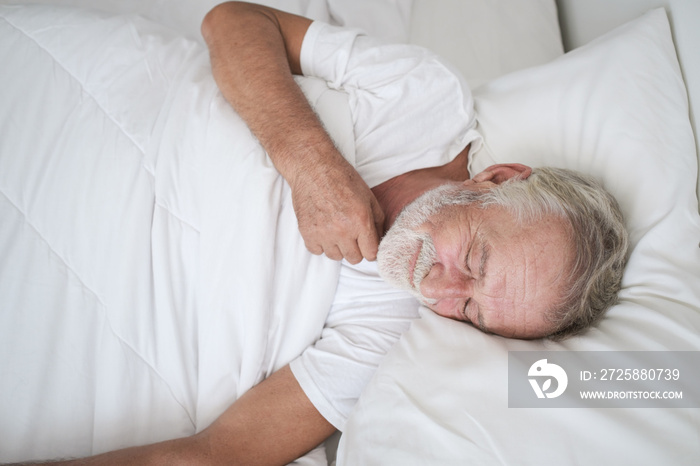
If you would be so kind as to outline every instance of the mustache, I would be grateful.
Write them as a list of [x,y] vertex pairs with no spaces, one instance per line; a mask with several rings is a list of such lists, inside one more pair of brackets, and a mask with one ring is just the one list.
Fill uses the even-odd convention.
[[[399,226],[390,231],[380,245],[377,261],[380,274],[385,281],[398,288],[408,291],[422,303],[426,305],[432,304],[436,301],[423,296],[420,291],[420,284],[430,271],[437,260],[437,252],[433,240],[427,233],[416,231],[412,229]],[[411,263],[413,257],[416,257],[415,264]]]
[[[420,231],[420,227],[428,222],[432,216],[438,213],[444,208],[450,206],[471,204],[479,200],[479,193],[464,188],[454,184],[446,184],[428,191],[406,206],[397,217],[394,223],[380,243],[377,258],[377,262],[380,275],[387,283],[411,293],[427,306],[436,302],[423,296],[420,291],[420,284],[438,260],[437,250],[431,236],[427,233]],[[417,254],[415,265],[411,263]]]
[[415,289],[420,291],[420,284],[424,278],[428,275],[433,266],[437,261],[437,252],[433,240],[429,235],[426,235],[422,240],[420,251],[415,264],[412,277]]

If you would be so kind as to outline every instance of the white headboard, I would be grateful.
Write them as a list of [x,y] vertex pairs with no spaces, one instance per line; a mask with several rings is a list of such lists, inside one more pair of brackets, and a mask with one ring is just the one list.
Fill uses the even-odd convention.
[[[700,0],[556,0],[564,45],[566,50],[575,48],[632,19],[653,8],[665,7],[672,26],[674,40],[690,100],[690,116],[695,135],[696,149],[700,161],[700,55],[697,50],[700,40]],[[700,198],[700,180],[697,185],[698,198]]]

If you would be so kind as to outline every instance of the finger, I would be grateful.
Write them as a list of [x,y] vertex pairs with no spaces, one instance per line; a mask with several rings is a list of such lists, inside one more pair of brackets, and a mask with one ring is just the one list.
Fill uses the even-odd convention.
[[343,259],[343,255],[340,250],[338,246],[334,245],[329,247],[324,247],[324,252],[328,258],[332,259],[333,260],[339,261]]
[[308,251],[315,255],[320,255],[324,253],[324,249],[321,245],[317,243],[313,243],[305,242],[306,247]]
[[369,228],[358,237],[357,243],[361,252],[361,255],[366,259],[370,261],[375,261],[378,250],[379,238],[375,224],[374,226]]
[[362,261],[363,257],[361,250],[356,241],[349,241],[340,245],[340,250],[346,260],[353,265],[358,263]]
[[374,210],[374,224],[378,239],[380,240],[384,235],[386,231],[386,223],[385,225],[386,218],[384,213],[380,206],[378,204]]
[[358,245],[364,258],[370,261],[376,260],[380,238],[384,235],[385,230],[384,225],[385,216],[383,211],[376,201],[372,203],[372,212],[374,221],[373,228],[369,227],[366,232],[358,237]]

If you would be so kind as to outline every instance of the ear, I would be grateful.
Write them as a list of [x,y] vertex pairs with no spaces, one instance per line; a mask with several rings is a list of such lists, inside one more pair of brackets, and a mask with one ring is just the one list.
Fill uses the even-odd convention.
[[483,171],[472,178],[473,182],[477,183],[489,181],[496,184],[500,184],[510,179],[527,179],[533,171],[530,167],[517,163],[513,163],[511,164],[499,164],[490,166]]

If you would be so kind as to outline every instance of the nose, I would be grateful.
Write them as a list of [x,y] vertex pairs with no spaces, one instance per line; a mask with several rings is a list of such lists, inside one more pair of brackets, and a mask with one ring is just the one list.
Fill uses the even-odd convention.
[[473,290],[473,279],[457,269],[449,269],[442,264],[438,263],[433,266],[428,274],[420,283],[420,291],[423,296],[430,299],[463,298],[471,297]]

